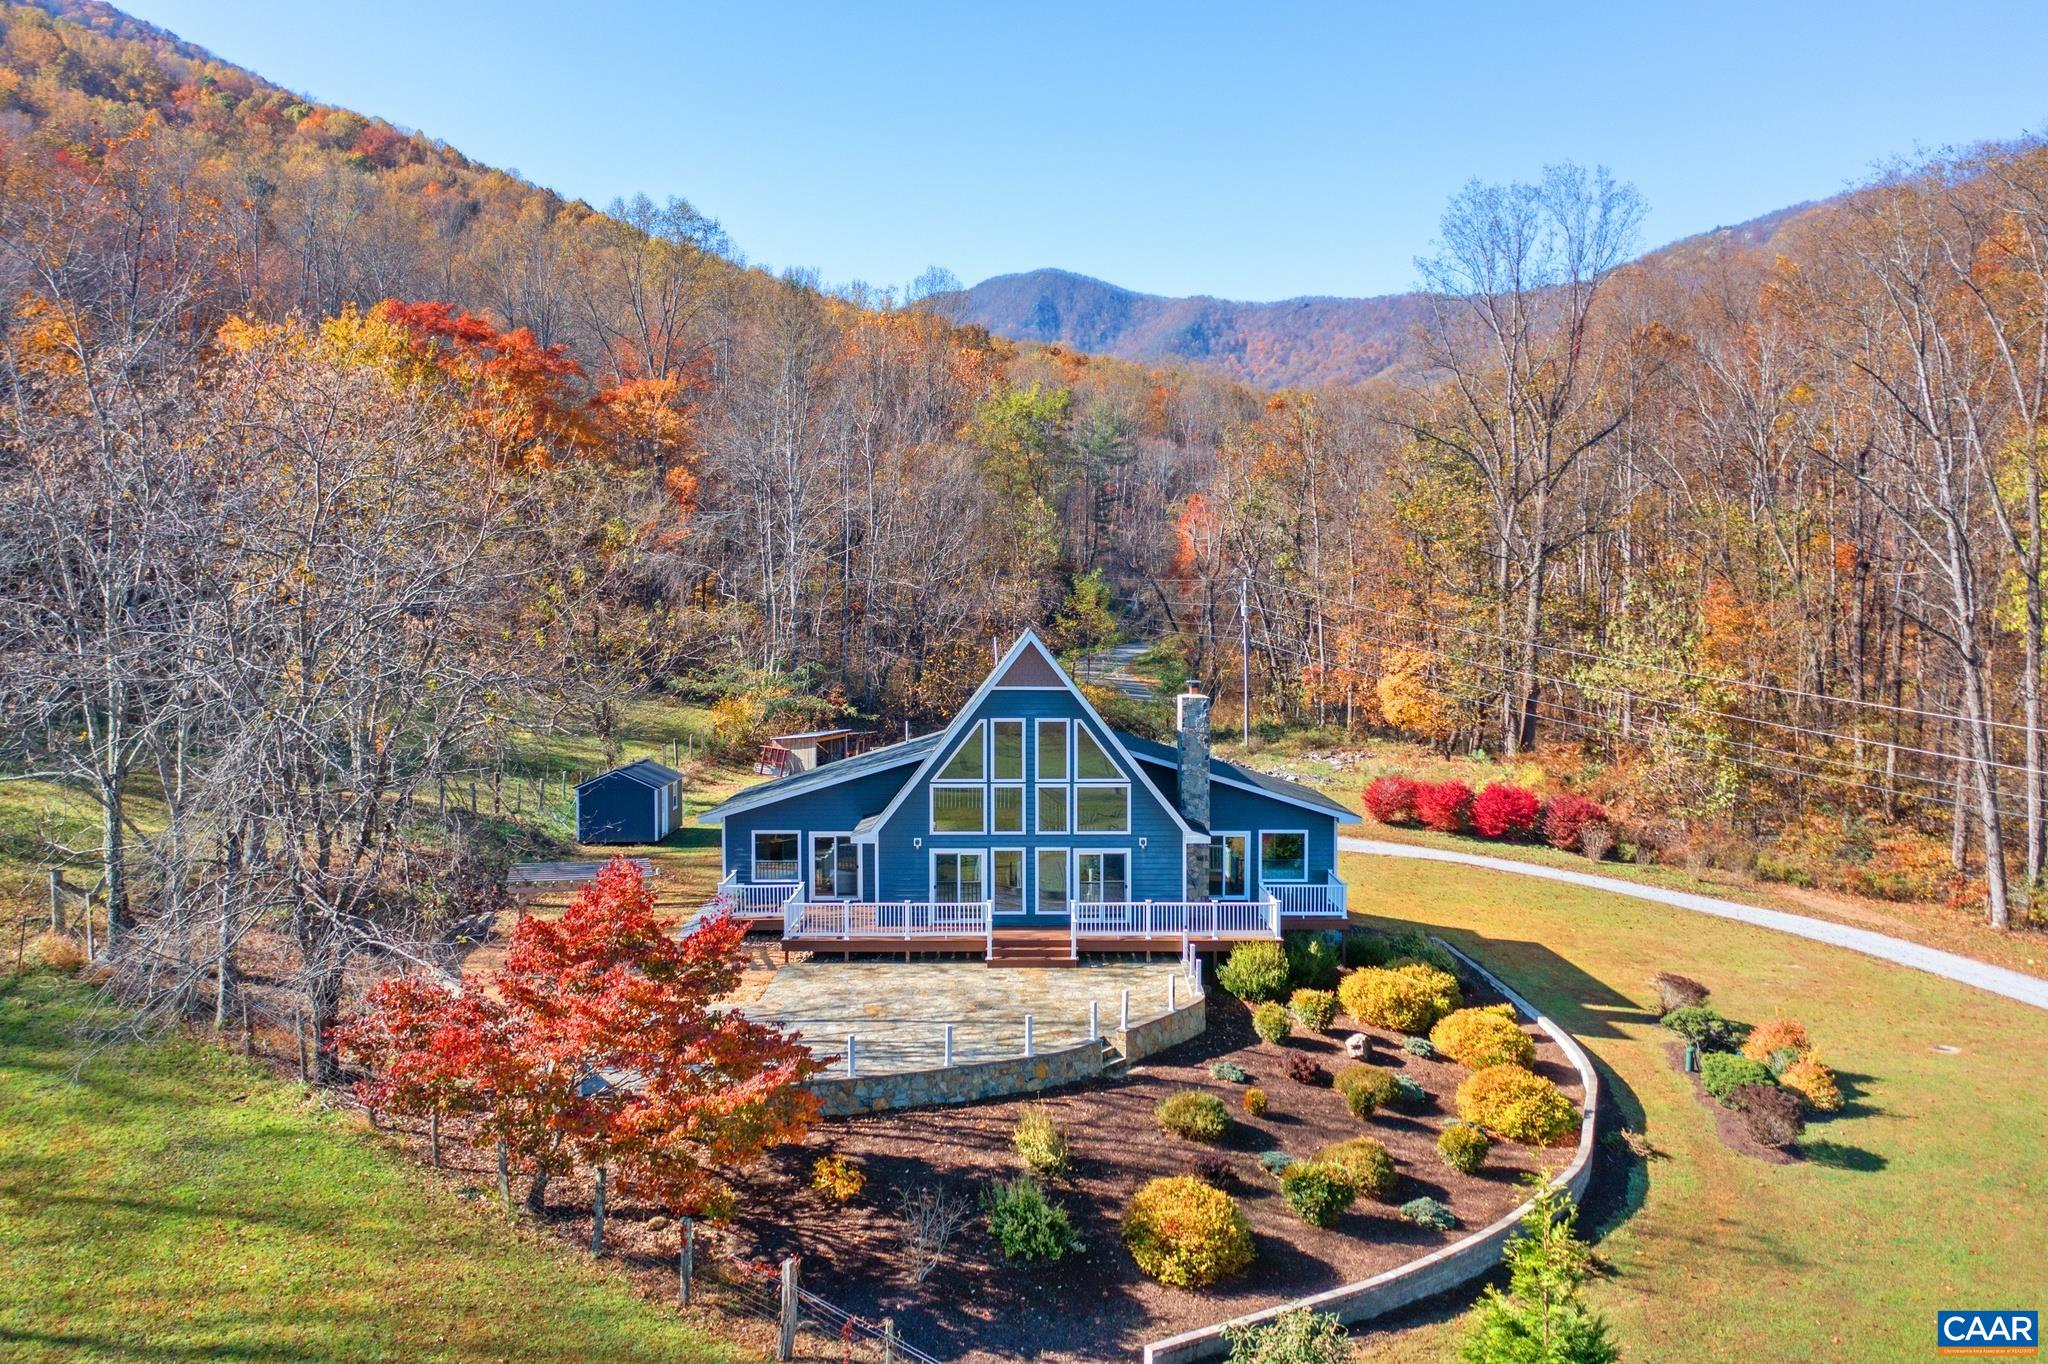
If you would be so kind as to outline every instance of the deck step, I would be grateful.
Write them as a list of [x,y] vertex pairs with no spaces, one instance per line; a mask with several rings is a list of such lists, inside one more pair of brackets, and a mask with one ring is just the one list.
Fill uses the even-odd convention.
[[1077,965],[1070,938],[1066,934],[1054,931],[1006,930],[997,933],[986,963],[989,967],[1023,969],[1069,967]]

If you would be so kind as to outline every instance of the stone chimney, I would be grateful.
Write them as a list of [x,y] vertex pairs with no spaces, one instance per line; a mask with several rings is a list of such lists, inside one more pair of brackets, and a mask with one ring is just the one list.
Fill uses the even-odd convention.
[[[1177,698],[1176,705],[1178,767],[1176,800],[1185,819],[1200,831],[1207,832],[1211,816],[1211,763],[1209,721],[1210,699],[1194,689],[1192,682],[1188,691]],[[1185,898],[1191,901],[1209,898],[1209,844],[1190,845],[1184,850]]]

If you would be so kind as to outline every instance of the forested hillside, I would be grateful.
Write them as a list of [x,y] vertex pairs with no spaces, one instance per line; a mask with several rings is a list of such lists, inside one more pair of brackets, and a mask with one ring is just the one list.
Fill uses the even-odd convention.
[[839,296],[738,265],[716,226],[677,198],[592,209],[373,117],[315,104],[95,5],[0,9],[0,728],[8,771],[91,801],[100,846],[75,850],[119,936],[142,934],[133,993],[171,1011],[232,1000],[240,943],[255,924],[279,929],[316,1031],[334,1018],[351,961],[446,931],[501,873],[445,808],[446,782],[499,764],[515,727],[549,725],[609,740],[625,701],[659,691],[718,704],[720,740],[741,751],[770,724],[851,710],[889,728],[941,718],[980,677],[991,642],[1032,624],[1071,650],[1131,627],[1154,632],[1232,706],[1245,634],[1260,718],[1529,755],[1612,799],[1640,856],[1758,863],[1760,846],[1797,877],[1851,864],[1873,892],[1986,905],[1999,926],[2033,913],[2044,857],[2040,694],[2048,358],[2048,154],[2029,146],[1955,157],[1799,217],[1762,246],[1734,235],[1674,270],[1633,264],[1640,207],[1628,187],[1565,167],[1530,185],[1474,186],[1450,205],[1400,381],[1263,394],[1219,376],[1016,345],[886,297]]

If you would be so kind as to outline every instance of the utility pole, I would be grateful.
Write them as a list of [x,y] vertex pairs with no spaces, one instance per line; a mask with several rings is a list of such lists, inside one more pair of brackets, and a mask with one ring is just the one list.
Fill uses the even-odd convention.
[[1249,661],[1248,581],[1241,577],[1240,585],[1241,665],[1241,687],[1243,742],[1247,753],[1251,748],[1250,711],[1251,687],[1251,673]]

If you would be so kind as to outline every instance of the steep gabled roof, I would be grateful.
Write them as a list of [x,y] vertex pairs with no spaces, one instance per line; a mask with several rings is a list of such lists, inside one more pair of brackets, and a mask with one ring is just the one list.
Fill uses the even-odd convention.
[[747,788],[697,817],[699,825],[719,824],[728,816],[791,797],[830,787],[841,782],[910,763],[923,761],[944,735],[942,731],[871,750],[863,754],[842,759]]
[[651,759],[641,759],[585,780],[575,788],[579,791],[593,784],[614,776],[622,777],[652,789],[663,787],[680,780],[682,774]]
[[1181,832],[1185,843],[1206,843],[1208,835],[1192,828],[1173,799],[1159,788],[1125,745],[1119,733],[1108,725],[1034,632],[1027,627],[937,738],[938,744],[880,813],[860,822],[854,837],[862,841],[874,841],[880,828],[950,749],[962,729],[991,691],[1017,671],[1021,681],[1012,685],[1058,687],[1069,692],[1087,717],[1091,718],[1123,760],[1126,770],[1160,802]]
[[[1337,817],[1339,823],[1360,823],[1360,816],[1308,786],[1250,769],[1211,755],[1211,780]],[[1178,749],[1174,746],[1129,734],[1119,734],[1120,739],[1143,760],[1178,771]]]

